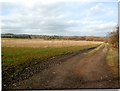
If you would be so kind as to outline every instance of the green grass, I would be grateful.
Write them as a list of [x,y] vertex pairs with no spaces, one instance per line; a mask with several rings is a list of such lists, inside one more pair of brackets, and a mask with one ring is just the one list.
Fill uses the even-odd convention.
[[114,77],[117,78],[118,76],[118,49],[116,48],[109,47],[109,50],[107,54],[107,63],[110,68],[111,71]]
[[48,59],[54,57],[58,56],[63,55],[74,52],[88,48],[90,48],[98,45],[85,45],[87,46],[83,46],[79,47],[81,46],[69,47],[53,48],[27,48],[23,47],[25,48],[19,47],[2,47],[2,63],[3,67],[7,67],[7,68],[12,65],[17,65],[22,64],[29,61],[33,61],[33,59],[39,59],[39,61]]

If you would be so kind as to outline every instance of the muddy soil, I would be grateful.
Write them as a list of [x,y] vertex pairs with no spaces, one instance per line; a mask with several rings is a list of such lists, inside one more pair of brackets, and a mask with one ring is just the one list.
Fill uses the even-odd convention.
[[64,89],[89,88],[118,88],[119,86],[119,84],[118,79],[113,78],[111,72],[106,63],[106,55],[108,50],[107,46],[98,46],[100,47],[75,54],[73,54],[69,56],[56,59],[53,61],[57,60],[59,62],[57,63],[51,63],[51,67],[49,63],[46,63],[46,68],[42,70],[30,77],[24,80],[19,80],[19,82],[16,82],[9,86],[8,89]]

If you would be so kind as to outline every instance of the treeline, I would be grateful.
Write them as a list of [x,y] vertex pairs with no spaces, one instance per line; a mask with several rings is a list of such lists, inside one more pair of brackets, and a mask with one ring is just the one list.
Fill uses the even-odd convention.
[[17,34],[7,33],[5,34],[1,34],[1,37],[4,38],[17,38],[30,39],[40,39],[49,40],[58,39],[71,40],[80,40],[93,41],[105,41],[105,37],[101,37],[91,36],[60,36],[52,35],[54,36],[44,35],[35,35],[21,34]]
[[61,40],[59,39],[70,40],[80,40],[93,41],[104,41],[107,39],[105,37],[101,37],[91,36],[60,36],[52,35],[54,36],[44,35],[35,35],[21,34],[17,34],[7,33],[5,34],[1,34],[1,37],[4,38],[17,38],[30,39],[39,39],[50,40],[57,39]]

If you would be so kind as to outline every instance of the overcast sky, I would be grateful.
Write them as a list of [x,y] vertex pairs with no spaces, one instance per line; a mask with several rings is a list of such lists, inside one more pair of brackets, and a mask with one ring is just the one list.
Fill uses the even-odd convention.
[[81,36],[106,36],[107,33],[113,31],[114,27],[117,25],[118,21],[118,2],[116,1],[112,2],[112,0],[108,0],[110,1],[108,2],[87,2],[87,0],[85,0],[85,2],[80,1],[82,0],[68,0],[70,1],[64,0],[49,0],[49,2],[46,0],[42,1],[34,0],[29,2],[29,0],[27,0],[27,2],[24,1],[26,0],[20,0],[19,2],[15,2],[15,0],[11,0],[13,2],[8,2],[10,0],[5,0],[6,2],[1,2],[1,10],[0,16],[2,20],[1,23],[1,27],[2,33],[8,33],[27,34],[54,35]]

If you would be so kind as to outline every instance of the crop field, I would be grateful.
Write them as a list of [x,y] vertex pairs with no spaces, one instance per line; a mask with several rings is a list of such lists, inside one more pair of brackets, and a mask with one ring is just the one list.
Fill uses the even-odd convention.
[[6,83],[8,78],[12,76],[13,77],[14,77],[22,72],[25,68],[30,66],[32,64],[39,63],[43,61],[48,61],[46,60],[54,59],[58,57],[70,54],[87,49],[96,47],[101,44],[101,42],[85,41],[80,41],[62,40],[50,40],[32,39],[8,39],[6,38],[1,40],[2,42],[2,64],[3,78],[4,82]]
[[29,60],[35,59],[44,60],[48,58],[52,58],[56,56],[63,55],[69,53],[70,53],[81,50],[88,48],[90,48],[95,46],[97,45],[88,45],[84,46],[79,47],[79,46],[68,47],[52,48],[35,48],[19,47],[2,47],[2,54],[3,66],[7,66],[20,64],[25,62],[27,61],[31,61]]
[[[69,58],[69,56],[75,53],[85,52],[86,51],[84,50],[89,51],[90,48],[92,50],[88,53],[87,53],[86,57],[82,56],[82,59],[78,58],[81,56],[77,55],[75,56],[76,58],[74,61],[74,56],[71,56],[72,60],[77,63],[77,60],[82,60],[79,62],[82,62],[87,65],[86,61],[87,63],[88,61],[92,68],[93,67],[91,63],[96,64],[102,64],[98,62],[101,62],[101,58],[107,58],[107,64],[109,68],[116,79],[118,76],[118,65],[118,55],[117,50],[113,49],[110,48],[107,44],[102,42],[88,41],[83,41],[65,40],[50,40],[32,39],[16,39],[2,38],[2,71],[3,79],[2,77],[4,87],[6,88],[10,86],[17,81],[27,79],[42,70],[52,66],[53,65],[61,64],[62,65],[60,60],[58,59],[65,57],[69,60],[67,62],[69,65],[69,61],[72,62]],[[83,67],[83,71],[86,71],[90,69],[84,68],[86,66],[81,66],[79,67]],[[101,70],[102,70],[101,66],[99,67],[98,65],[98,69]],[[107,46],[109,49],[108,53],[107,51]],[[90,70],[96,70],[91,68]],[[66,61],[64,58],[63,61]],[[89,61],[93,61],[94,62],[89,62]],[[89,77],[89,79],[93,79],[91,78]],[[104,63],[104,62],[102,63],[103,65]],[[56,62],[55,64],[53,63]],[[88,68],[90,67],[89,65]],[[107,52],[107,56],[106,54]],[[68,55],[68,59],[67,57]],[[12,84],[11,82],[12,80]]]
[[35,40],[36,39],[31,40],[25,39],[2,39],[2,60],[3,68],[9,68],[9,66],[14,65],[16,65],[24,63],[28,61],[30,61],[34,59],[44,60],[51,58],[53,58],[57,56],[63,55],[71,53],[82,50],[84,49],[93,47],[99,44],[101,42],[96,42],[88,41],[90,42],[84,41],[74,41],[66,40],[68,41],[63,40],[59,41],[59,40],[50,41],[37,39]]
[[81,41],[67,40],[49,40],[35,39],[13,39],[3,38],[2,41],[2,47],[27,47],[38,48],[43,47],[41,48],[54,47],[61,47],[76,46],[81,46],[86,45],[99,44],[103,42],[86,41]]

